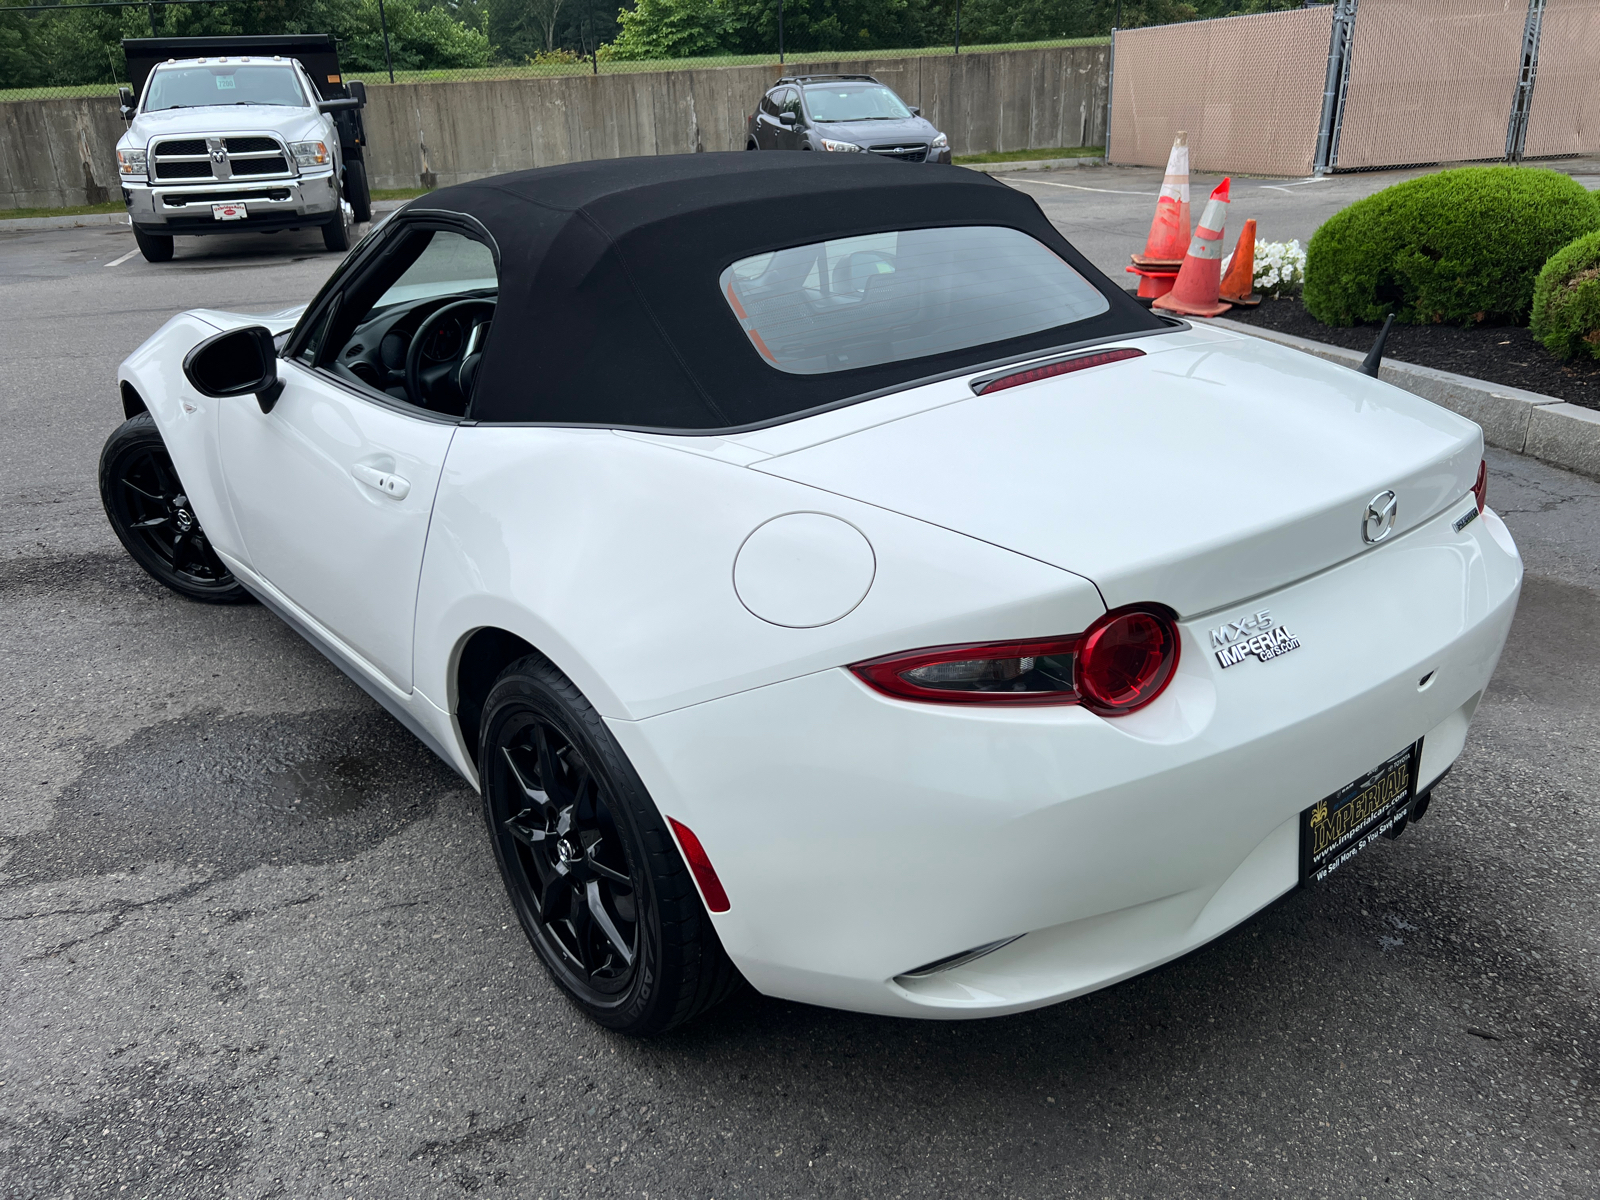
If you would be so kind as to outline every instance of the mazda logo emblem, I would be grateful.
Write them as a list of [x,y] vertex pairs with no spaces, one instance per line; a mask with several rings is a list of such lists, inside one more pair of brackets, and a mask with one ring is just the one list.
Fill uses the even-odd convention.
[[1373,544],[1383,541],[1393,532],[1398,515],[1397,498],[1394,491],[1386,490],[1373,497],[1366,507],[1362,524],[1362,535],[1365,542]]

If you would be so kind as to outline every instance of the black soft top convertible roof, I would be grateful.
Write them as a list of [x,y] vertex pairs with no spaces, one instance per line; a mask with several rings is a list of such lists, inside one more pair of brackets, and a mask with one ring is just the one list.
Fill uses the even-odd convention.
[[[478,421],[559,423],[707,432],[768,423],[967,367],[1090,340],[1150,332],[1167,327],[1089,264],[1052,226],[1032,199],[977,172],[933,165],[914,167],[869,156],[733,152],[593,161],[531,170],[445,188],[408,207],[467,214],[489,229],[500,254],[499,308],[475,388],[471,417]],[[815,375],[787,374],[762,361],[719,290],[719,276],[732,262],[766,251],[871,233],[955,225],[1004,226],[1022,230],[1050,248],[1105,294],[1111,308],[1099,316],[1025,337],[909,360]]]

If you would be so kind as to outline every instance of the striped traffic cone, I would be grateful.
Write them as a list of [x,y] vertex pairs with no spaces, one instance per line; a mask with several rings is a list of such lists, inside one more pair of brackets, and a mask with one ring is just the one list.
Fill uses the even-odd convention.
[[1261,301],[1261,295],[1253,293],[1254,255],[1256,224],[1255,219],[1248,219],[1245,223],[1228,269],[1220,284],[1220,298],[1232,304],[1248,307],[1256,307]]
[[1190,239],[1191,221],[1189,186],[1189,157],[1186,131],[1178,131],[1171,149],[1164,179],[1159,193],[1155,214],[1143,254],[1131,255],[1132,262],[1137,267],[1174,270],[1179,269]]
[[1224,178],[1211,195],[1194,235],[1172,291],[1153,302],[1152,308],[1184,315],[1211,317],[1227,311],[1231,306],[1219,300],[1222,248],[1226,209],[1229,199],[1229,178]]

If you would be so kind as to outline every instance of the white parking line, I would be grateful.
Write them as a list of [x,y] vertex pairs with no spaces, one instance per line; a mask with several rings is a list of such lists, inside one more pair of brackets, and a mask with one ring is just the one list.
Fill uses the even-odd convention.
[[1319,177],[1311,177],[1282,185],[1260,185],[1263,189],[1282,190],[1286,191],[1291,188],[1328,181],[1331,176],[1321,176]]
[[129,260],[140,252],[136,246],[135,249],[131,250],[123,255],[105,264],[107,268],[115,267]]
[[1147,196],[1156,196],[1160,193],[1126,191],[1067,184],[1050,181],[1030,179],[1020,176],[1000,176],[1003,182],[1010,184],[1020,182],[1037,184],[1074,190],[1112,194]]

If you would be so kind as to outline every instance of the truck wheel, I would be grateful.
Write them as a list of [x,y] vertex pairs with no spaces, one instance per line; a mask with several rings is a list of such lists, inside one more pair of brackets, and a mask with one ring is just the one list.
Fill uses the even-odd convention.
[[346,163],[344,170],[344,193],[353,208],[355,221],[359,223],[371,222],[372,214],[370,189],[363,161],[355,160]]
[[138,249],[146,260],[153,263],[165,262],[173,259],[174,249],[174,240],[172,236],[146,233],[138,224],[132,226]]
[[324,243],[327,250],[337,252],[348,251],[350,244],[350,212],[342,198],[334,215],[322,228]]

